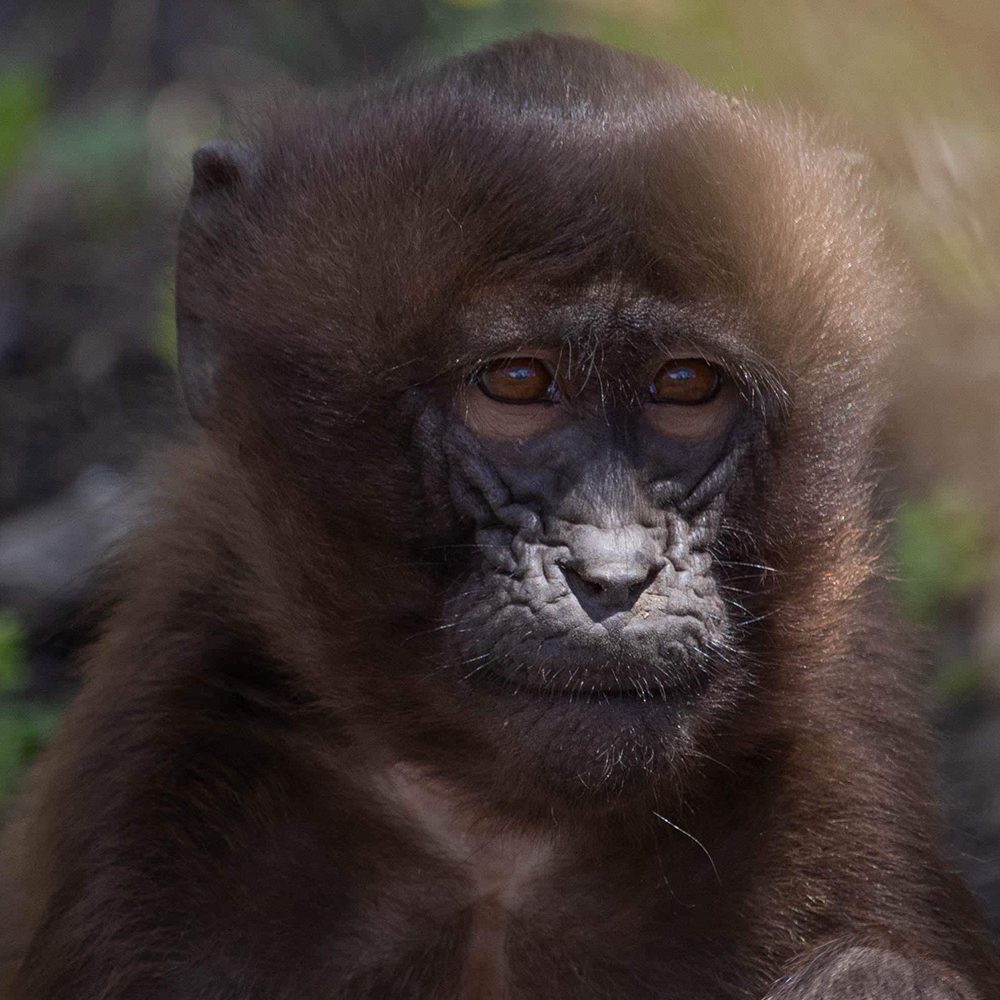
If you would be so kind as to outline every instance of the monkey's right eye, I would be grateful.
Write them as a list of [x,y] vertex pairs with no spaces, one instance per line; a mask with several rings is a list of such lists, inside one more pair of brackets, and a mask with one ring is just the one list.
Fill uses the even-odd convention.
[[476,375],[476,383],[485,395],[499,402],[519,404],[551,402],[554,394],[555,383],[552,375],[546,365],[537,359],[528,357],[514,357],[494,360],[486,364]]

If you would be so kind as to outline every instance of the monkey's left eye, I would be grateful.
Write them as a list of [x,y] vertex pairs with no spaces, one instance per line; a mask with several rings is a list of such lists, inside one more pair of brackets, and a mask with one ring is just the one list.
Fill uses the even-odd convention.
[[478,371],[475,381],[486,396],[498,401],[508,403],[535,403],[551,401],[554,391],[554,381],[551,373],[544,363],[534,358],[520,357],[493,360]]
[[703,359],[676,359],[668,362],[661,368],[649,386],[651,400],[656,403],[663,403],[689,405],[708,402],[716,396],[722,384],[722,375],[716,367]]

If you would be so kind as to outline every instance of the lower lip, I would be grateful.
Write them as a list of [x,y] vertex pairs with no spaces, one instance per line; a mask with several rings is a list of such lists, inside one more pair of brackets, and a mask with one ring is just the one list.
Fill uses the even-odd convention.
[[672,705],[683,699],[698,695],[706,686],[708,679],[704,673],[693,674],[687,679],[688,683],[675,685],[668,688],[652,686],[647,691],[636,688],[612,689],[586,689],[562,687],[548,685],[542,686],[530,684],[497,673],[479,673],[477,686],[488,688],[493,692],[512,698],[521,696],[561,703],[570,702],[593,707],[634,705],[641,706]]

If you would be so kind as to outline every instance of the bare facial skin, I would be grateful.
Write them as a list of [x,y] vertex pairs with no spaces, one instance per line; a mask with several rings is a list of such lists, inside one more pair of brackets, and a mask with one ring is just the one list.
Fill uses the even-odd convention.
[[918,672],[884,589],[883,530],[872,512],[874,442],[888,388],[883,369],[910,295],[856,161],[806,124],[706,90],[677,69],[580,39],[536,34],[464,55],[422,75],[335,102],[292,101],[244,142],[213,142],[194,154],[192,191],[178,237],[177,300],[180,381],[197,428],[165,463],[155,516],[120,558],[103,632],[83,663],[84,685],[0,843],[0,997],[10,1000],[989,1000],[1000,995],[1000,971],[975,905],[940,850]]
[[[530,348],[511,357],[494,359],[478,370],[459,395],[456,406],[466,424],[477,434],[487,438],[518,440],[534,437],[579,416],[584,391],[560,362],[559,351]],[[674,439],[693,442],[703,441],[721,434],[731,422],[739,401],[736,385],[707,360],[695,358],[660,359],[637,374],[640,384],[635,390],[635,407],[658,433]]]

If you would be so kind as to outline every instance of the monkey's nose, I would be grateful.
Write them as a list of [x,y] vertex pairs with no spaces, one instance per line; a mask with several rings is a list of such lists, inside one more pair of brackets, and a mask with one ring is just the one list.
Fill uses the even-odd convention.
[[620,612],[628,611],[657,576],[658,570],[646,560],[622,562],[603,561],[599,562],[577,561],[563,565],[563,573],[568,586],[582,608],[593,620],[598,621]]

